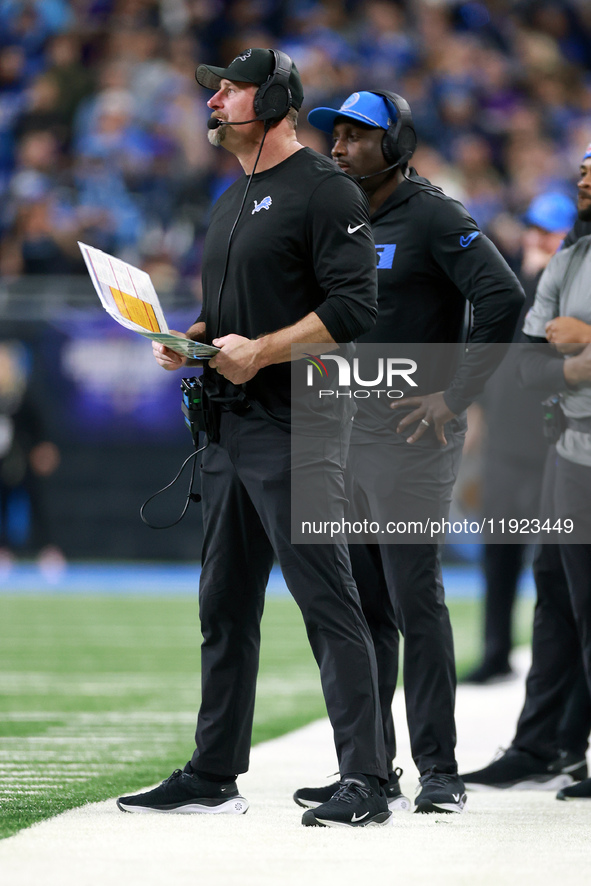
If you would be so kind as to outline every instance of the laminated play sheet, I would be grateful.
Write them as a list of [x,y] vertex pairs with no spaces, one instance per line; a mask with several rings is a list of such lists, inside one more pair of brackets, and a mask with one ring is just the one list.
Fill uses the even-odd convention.
[[148,338],[162,343],[169,348],[189,358],[206,358],[212,356],[220,350],[214,346],[190,340],[170,332],[156,292],[148,273],[107,253],[78,241],[83,256],[96,291],[106,311],[121,325]]

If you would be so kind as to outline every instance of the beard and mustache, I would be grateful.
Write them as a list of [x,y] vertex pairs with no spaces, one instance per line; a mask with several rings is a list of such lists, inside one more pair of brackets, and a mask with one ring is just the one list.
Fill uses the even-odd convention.
[[208,130],[207,134],[208,140],[211,145],[215,147],[221,146],[225,138],[226,134],[226,126],[220,126],[212,130]]

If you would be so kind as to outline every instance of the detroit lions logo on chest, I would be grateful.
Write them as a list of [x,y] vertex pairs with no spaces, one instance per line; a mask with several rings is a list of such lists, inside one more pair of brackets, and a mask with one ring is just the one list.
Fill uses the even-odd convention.
[[377,269],[392,269],[393,262],[396,249],[396,244],[376,244],[375,247],[377,255]]
[[254,203],[254,207],[251,214],[254,214],[258,212],[262,209],[269,210],[272,204],[272,198],[269,196],[267,196],[261,200],[258,204],[255,198]]

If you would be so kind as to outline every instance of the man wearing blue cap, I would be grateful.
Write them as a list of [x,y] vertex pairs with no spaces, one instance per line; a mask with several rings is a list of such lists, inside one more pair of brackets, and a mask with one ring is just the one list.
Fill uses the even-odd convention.
[[582,661],[588,689],[591,693],[591,299],[588,294],[591,271],[591,235],[576,237],[591,221],[591,145],[581,162],[577,205],[578,221],[568,239],[572,244],[552,257],[540,280],[533,305],[525,319],[523,331],[529,343],[520,358],[520,371],[524,384],[531,390],[560,392],[559,403],[555,404],[556,448],[550,451],[544,474],[540,519],[565,530],[544,536],[538,548],[534,568],[537,597],[532,644],[532,664],[526,683],[526,699],[511,746],[487,767],[464,776],[467,786],[477,789],[551,786],[559,788],[558,799],[591,798],[591,779],[587,779],[586,748],[590,722],[588,698],[578,704],[582,748],[578,759],[551,760],[556,750],[560,719],[576,684]]
[[[360,343],[455,343],[462,342],[466,299],[473,305],[474,321],[470,342],[510,342],[523,300],[522,288],[502,257],[462,206],[407,167],[417,143],[410,108],[404,99],[390,92],[361,91],[351,94],[339,109],[319,108],[309,112],[309,123],[333,136],[332,156],[337,165],[360,183],[368,197],[377,256],[378,284],[378,319],[372,331],[357,338]],[[452,632],[441,578],[440,543],[426,544],[349,544],[353,570],[376,649],[386,746],[390,765],[397,753],[391,707],[398,671],[398,628],[404,636],[404,674],[407,715],[413,756],[421,777],[415,812],[462,812],[466,798],[455,760],[455,670]],[[377,430],[367,402],[359,400],[349,455],[350,498],[364,497],[370,520],[383,520],[382,503],[393,504],[408,518],[426,498],[446,517],[463,445],[466,409],[494,368],[489,353],[470,348],[458,367],[436,358],[423,360],[427,381],[421,385],[422,395],[398,401],[399,409],[380,416],[380,455],[388,465],[378,481],[370,476],[366,443]],[[293,797],[301,805],[314,807],[336,788],[300,788]],[[399,770],[391,770],[388,791],[392,808],[400,803]]]
[[[547,192],[533,199],[524,216],[524,221],[529,225],[537,228],[544,232],[559,234],[563,233],[563,238],[573,225],[576,217],[576,209],[571,199],[561,192]],[[552,254],[557,250],[553,249]]]

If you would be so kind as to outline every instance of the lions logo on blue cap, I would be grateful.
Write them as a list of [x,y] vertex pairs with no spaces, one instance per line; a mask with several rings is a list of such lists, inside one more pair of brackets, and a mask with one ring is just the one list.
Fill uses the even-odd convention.
[[356,92],[349,96],[346,100],[341,106],[341,110],[349,109],[353,106],[359,101],[360,97],[359,93]]

